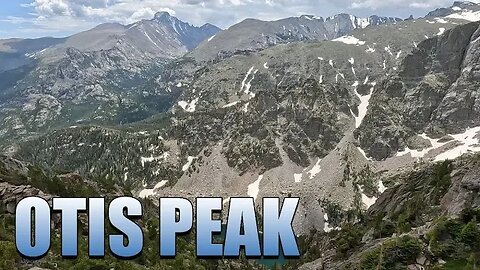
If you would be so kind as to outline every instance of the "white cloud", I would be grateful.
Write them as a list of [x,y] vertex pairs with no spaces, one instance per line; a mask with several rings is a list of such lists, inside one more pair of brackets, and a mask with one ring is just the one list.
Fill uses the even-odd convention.
[[23,17],[13,16],[7,16],[7,17],[0,19],[0,22],[3,22],[15,25],[18,24],[20,24],[31,21]]
[[23,6],[33,8],[38,15],[47,18],[53,18],[59,16],[70,16],[75,18],[106,22],[117,22],[126,24],[138,20],[151,18],[157,11],[167,11],[177,15],[182,19],[198,25],[209,22],[225,27],[248,17],[253,17],[263,19],[277,19],[289,16],[301,15],[307,13],[317,13],[325,9],[329,10],[336,5],[332,0],[214,0],[94,0],[34,0],[33,2]]
[[[352,0],[350,7],[356,9],[361,9],[363,8],[376,10],[382,8],[404,8],[427,9],[432,9],[440,7],[446,7],[450,6],[454,2],[451,0],[427,0],[423,1],[415,0]],[[471,2],[479,2],[479,0],[475,0]]]
[[[314,0],[30,0],[33,2],[21,5],[28,10],[29,15],[24,17],[8,17],[0,18],[0,22],[18,25],[22,25],[22,29],[13,29],[11,33],[26,31],[30,28],[32,32],[37,31],[37,36],[46,33],[59,36],[69,34],[83,30],[105,22],[116,22],[124,24],[128,24],[139,20],[152,18],[157,11],[167,11],[184,21],[197,25],[201,25],[208,22],[224,28],[227,28],[233,24],[250,17],[265,20],[273,20],[291,16],[297,16],[305,14],[326,17],[335,14],[344,12],[362,16],[368,16],[374,14],[385,16],[407,17],[411,14],[422,16],[432,9],[451,5],[452,0]],[[0,29],[4,30],[0,24]]]

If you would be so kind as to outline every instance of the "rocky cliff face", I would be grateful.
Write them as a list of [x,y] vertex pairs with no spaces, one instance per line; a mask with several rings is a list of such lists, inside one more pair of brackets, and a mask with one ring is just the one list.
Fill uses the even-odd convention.
[[[392,186],[383,193],[365,215],[354,223],[343,225],[342,231],[310,236],[300,245],[304,245],[305,258],[321,257],[311,262],[292,262],[291,269],[359,269],[378,269],[378,267],[408,269],[441,268],[468,269],[478,263],[480,247],[469,240],[478,239],[480,230],[478,219],[480,205],[479,188],[479,155],[470,155],[457,160],[431,165],[423,164],[412,171],[395,175],[389,180]],[[460,236],[468,231],[473,234],[466,238]]]
[[384,159],[396,154],[406,148],[411,149],[422,149],[421,145],[415,146],[413,142],[418,135],[424,133],[433,138],[440,138],[445,135],[463,133],[465,129],[480,126],[480,102],[477,89],[477,72],[478,46],[477,42],[480,32],[478,23],[471,23],[445,32],[443,35],[427,40],[420,44],[416,50],[405,58],[399,68],[398,72],[384,82],[373,95],[370,110],[357,134],[362,145],[366,149],[368,154],[377,159]]
[[398,18],[394,18],[374,16],[366,18],[362,18],[347,14],[339,14],[325,19],[316,16],[308,15],[283,19],[276,21],[262,21],[254,19],[247,19],[221,32],[204,42],[195,50],[189,55],[200,62],[216,60],[226,58],[238,54],[243,54],[255,52],[280,44],[286,44],[292,42],[307,41],[330,40],[346,35],[356,29],[361,29],[371,26],[401,22],[402,20]]
[[[28,73],[31,81],[24,80],[2,93],[8,102],[0,108],[5,116],[1,131],[3,136],[16,135],[30,140],[21,143],[14,153],[19,158],[61,171],[73,171],[93,179],[103,179],[132,191],[136,196],[154,199],[159,196],[223,196],[226,207],[230,196],[254,197],[258,206],[261,197],[301,197],[301,203],[294,224],[297,233],[309,239],[311,230],[321,232],[318,239],[325,239],[325,232],[331,232],[345,261],[338,260],[336,250],[326,244],[312,250],[304,257],[315,265],[326,265],[332,269],[355,269],[350,264],[359,264],[365,252],[376,263],[383,245],[393,254],[406,245],[413,247],[402,266],[414,264],[418,254],[426,254],[424,246],[408,226],[427,226],[436,217],[458,215],[468,202],[476,201],[474,175],[466,176],[465,184],[459,185],[445,181],[456,175],[451,167],[435,167],[431,162],[457,158],[466,153],[479,151],[480,129],[477,90],[477,44],[479,24],[452,15],[465,13],[468,7],[455,3],[448,14],[432,13],[426,18],[399,21],[374,17],[365,20],[345,15],[324,19],[306,16],[274,22],[246,21],[218,34],[184,57],[170,61],[139,57],[130,61],[128,53],[141,53],[127,45],[108,49],[113,38],[103,34],[105,51],[92,51],[88,48],[55,48],[64,51],[68,58],[53,61],[54,57],[44,57],[42,61],[55,63]],[[152,37],[156,34],[142,33],[161,21],[167,29],[176,29],[180,41],[188,26],[159,13],[154,20],[131,25],[135,39],[142,40],[137,34]],[[411,196],[425,198],[426,212],[411,213],[409,209],[419,207],[410,203]],[[411,237],[392,243],[392,224]],[[100,34],[108,30],[123,31],[119,25],[105,25],[93,31]],[[473,162],[454,164],[463,171],[478,166]],[[140,63],[143,68],[129,65],[127,70],[119,69],[117,63]],[[356,223],[374,228],[374,233],[357,229]],[[429,264],[438,264],[442,256],[435,253]],[[145,50],[149,55],[156,46],[151,41]],[[320,250],[326,252],[321,264],[313,260],[322,257]],[[351,237],[353,245],[340,241]],[[31,85],[39,80],[39,87]]]
[[[479,23],[464,24],[467,20],[459,17],[475,14],[475,6],[457,2],[452,7],[431,13],[424,19],[401,21],[376,17],[364,19],[341,15],[325,19],[307,16],[274,22],[246,21],[216,35],[184,58],[168,60],[189,51],[202,40],[209,38],[219,29],[208,25],[196,29],[164,13],[157,14],[154,19],[126,26],[107,24],[64,40],[48,40],[22,49],[13,41],[0,43],[1,50],[14,50],[26,62],[13,62],[0,76],[9,80],[0,79],[3,121],[0,125],[3,138],[37,136],[21,144],[14,155],[46,168],[77,173],[57,175],[12,159],[0,158],[0,217],[9,216],[20,197],[35,195],[49,198],[53,195],[67,196],[118,195],[128,190],[138,197],[154,199],[159,196],[222,196],[226,207],[230,196],[251,196],[258,203],[263,196],[298,196],[302,199],[294,224],[304,256],[285,267],[295,269],[378,269],[438,267],[444,263],[456,263],[465,268],[475,264],[478,248],[472,240],[479,235],[477,213],[479,207],[478,156],[467,156],[450,163],[443,160],[479,150],[477,76]],[[213,262],[215,268],[247,267]],[[216,60],[206,64],[199,56]],[[26,56],[29,50],[39,50],[36,54]],[[86,38],[97,41],[84,45]],[[3,139],[2,143],[8,147],[12,143]],[[90,124],[104,125],[100,127],[83,126]],[[187,254],[181,259],[190,262]]]
[[[422,41],[439,33],[439,28],[453,28],[458,21],[431,23],[426,18],[356,30],[349,35],[330,41],[286,44],[272,47],[255,54],[233,56],[207,66],[197,67],[194,60],[187,58],[170,63],[171,69],[166,69],[155,83],[161,90],[169,87],[178,91],[178,98],[169,111],[159,119],[148,120],[131,127],[134,132],[153,131],[147,136],[133,136],[115,131],[117,143],[96,147],[85,147],[95,143],[96,131],[88,129],[63,130],[43,136],[19,151],[20,157],[67,170],[77,170],[88,175],[94,164],[77,156],[92,156],[115,161],[117,165],[111,172],[117,182],[124,183],[125,175],[139,195],[146,196],[176,195],[189,197],[219,195],[226,197],[247,195],[252,197],[273,196],[286,196],[299,196],[303,199],[295,225],[299,233],[305,233],[312,229],[322,230],[341,224],[342,218],[325,221],[339,209],[355,209],[359,211],[368,208],[383,191],[382,182],[371,176],[382,171],[413,164],[413,160],[394,161],[395,167],[389,163],[373,164],[353,135],[360,132],[372,108],[373,100],[383,81],[400,72],[400,64],[423,45]],[[67,145],[62,155],[55,155],[52,146],[58,140]],[[158,151],[163,142],[146,138],[159,133],[167,144]],[[126,154],[126,147],[135,157]],[[107,157],[104,152],[116,153]],[[97,168],[103,172],[107,167]]]

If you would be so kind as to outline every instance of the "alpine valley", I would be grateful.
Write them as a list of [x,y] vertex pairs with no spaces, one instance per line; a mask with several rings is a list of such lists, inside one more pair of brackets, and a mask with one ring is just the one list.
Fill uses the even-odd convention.
[[[16,39],[0,40],[0,148],[3,154],[0,165],[0,269],[173,269],[477,269],[480,265],[480,26],[480,4],[456,1],[452,6],[434,10],[420,18],[358,17],[344,13],[325,18],[309,15],[272,21],[247,19],[224,30],[210,24],[197,27],[181,21],[165,12],[157,13],[154,18],[127,25],[107,24],[64,38]],[[158,260],[158,232],[155,228],[155,204],[160,196],[185,197],[222,197],[227,209],[230,197],[253,197],[259,210],[264,197],[300,197],[300,204],[293,224],[302,254],[301,258],[278,261],[273,266],[262,260],[196,260],[191,236],[182,237],[177,258],[164,261]],[[132,195],[141,199],[149,216],[142,222],[148,247],[140,257],[131,262],[120,262],[111,256],[100,262],[85,256],[63,262],[54,247],[45,259],[30,262],[15,255],[12,221],[16,202],[32,194],[49,200],[55,196],[106,196]]]

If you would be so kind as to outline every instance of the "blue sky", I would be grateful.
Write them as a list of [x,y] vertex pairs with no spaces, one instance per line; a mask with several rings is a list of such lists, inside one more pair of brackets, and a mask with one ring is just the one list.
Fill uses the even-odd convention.
[[384,16],[393,16],[405,18],[412,14],[416,16],[423,16],[429,11],[439,7],[450,6],[454,0],[3,0],[0,9],[0,38],[20,37],[25,38],[32,38],[44,36],[54,36],[59,37],[68,35],[91,28],[101,23],[108,22],[115,22],[126,24],[143,19],[149,19],[158,11],[167,11],[181,19],[196,25],[201,25],[208,22],[224,28],[249,17],[266,20],[272,20],[305,14],[327,17],[339,13],[348,13],[360,16],[368,16],[374,14]]
[[14,1],[2,1],[0,11],[0,24],[0,37],[5,36],[6,33],[10,33],[13,35],[16,27],[15,26],[12,30],[12,24],[2,21],[6,19],[10,16],[18,16],[16,17],[24,16],[28,16],[28,12],[25,8],[21,7],[21,4],[26,4],[30,2],[30,1],[26,0],[28,1],[12,0]]

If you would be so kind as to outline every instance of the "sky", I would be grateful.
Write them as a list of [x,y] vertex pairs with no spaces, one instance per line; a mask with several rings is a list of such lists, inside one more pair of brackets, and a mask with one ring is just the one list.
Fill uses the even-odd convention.
[[34,38],[46,36],[63,37],[91,28],[101,23],[112,22],[127,24],[143,19],[153,18],[154,14],[159,11],[166,11],[182,20],[199,26],[205,23],[212,23],[224,29],[247,18],[255,18],[265,20],[273,20],[292,16],[311,15],[326,17],[340,13],[347,13],[359,16],[379,15],[405,18],[410,15],[421,16],[438,7],[447,7],[452,5],[453,0],[2,0],[0,6],[0,38],[18,37],[23,38]]

